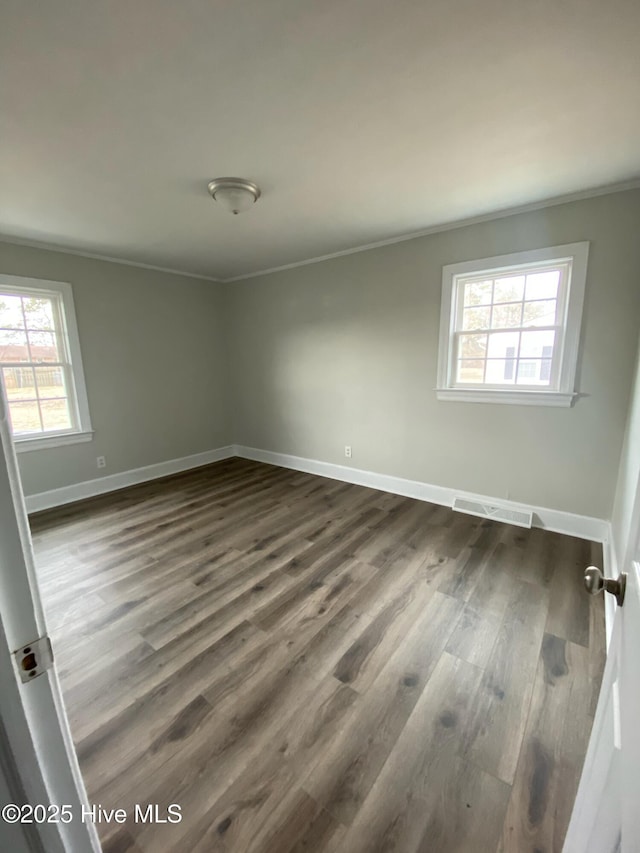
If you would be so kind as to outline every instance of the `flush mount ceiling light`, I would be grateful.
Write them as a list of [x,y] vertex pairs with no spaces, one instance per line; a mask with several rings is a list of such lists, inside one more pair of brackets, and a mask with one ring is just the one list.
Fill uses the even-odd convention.
[[247,210],[257,201],[261,194],[260,190],[256,184],[245,179],[232,177],[224,177],[211,180],[208,184],[208,190],[215,201],[219,203],[232,214],[236,215]]

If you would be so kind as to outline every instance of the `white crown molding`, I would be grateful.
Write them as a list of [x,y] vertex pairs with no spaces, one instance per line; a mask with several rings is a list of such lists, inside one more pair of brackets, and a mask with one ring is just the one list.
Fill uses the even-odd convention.
[[31,248],[35,248],[58,253],[112,263],[158,272],[217,283],[221,284],[222,280],[217,278],[140,262],[136,262],[131,260],[59,246],[59,245],[0,234],[0,243],[4,243]]
[[563,204],[640,188],[640,177],[631,180],[580,191],[522,205],[428,227],[419,231],[370,243],[304,260],[219,280],[223,284],[245,280],[337,258],[431,235],[534,211]]
[[118,473],[27,496],[25,498],[27,510],[30,514],[54,507],[89,498],[209,464],[235,456],[234,446],[226,446],[201,453],[171,460]]
[[455,497],[491,504],[496,503],[505,508],[534,513],[533,526],[592,541],[608,543],[610,539],[609,521],[553,509],[528,505],[490,496],[474,494],[460,490],[325,462],[238,445],[234,445],[234,455],[248,459],[330,478],[445,506],[451,507]]
[[226,284],[263,276],[341,257],[452,230],[563,204],[640,188],[640,177],[625,181],[584,190],[486,213],[476,216],[431,226],[425,229],[327,254],[278,266],[226,278],[202,275],[191,272],[128,260],[114,256],[93,253],[49,243],[0,234],[0,243],[6,243],[108,262],[207,281]]

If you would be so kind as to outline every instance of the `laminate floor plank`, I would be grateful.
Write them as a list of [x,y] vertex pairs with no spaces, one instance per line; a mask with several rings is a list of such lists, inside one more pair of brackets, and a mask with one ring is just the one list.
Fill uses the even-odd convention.
[[[274,823],[279,828],[278,814],[300,807],[307,815],[300,835],[309,835],[312,825],[327,835],[327,841],[336,834],[341,825],[318,805],[306,792],[297,792],[292,803],[289,794],[297,789],[296,781],[304,769],[318,761],[331,742],[357,697],[354,691],[329,677],[319,684],[313,695],[305,695],[305,713],[294,715],[257,757],[224,793],[199,823],[183,840],[185,848],[210,852],[244,849],[263,849],[262,835],[272,835]],[[282,849],[304,843],[289,832],[289,840],[281,839]]]
[[446,646],[446,651],[469,663],[482,667],[487,665],[491,656],[501,625],[501,620],[491,616],[484,616],[482,612],[466,605],[458,622]]
[[[300,715],[305,713],[321,684],[303,661],[294,666],[288,664],[249,685],[239,701],[234,702],[232,708],[223,712],[215,709],[224,722],[219,726],[211,740],[201,743],[197,755],[181,752],[175,763],[175,775],[161,780],[151,792],[151,802],[181,802],[191,814],[208,812],[226,789],[251,765],[259,761],[266,747]],[[176,845],[186,827],[177,827],[169,834],[164,827],[148,825],[141,828],[136,838],[140,846],[155,850],[172,836]]]
[[589,682],[588,649],[550,634],[545,634],[535,684],[530,713],[520,758],[519,772],[513,787],[503,830],[500,850],[504,853],[531,853],[560,850],[569,821],[593,719],[589,712],[590,688]]
[[237,622],[232,628],[227,624],[219,628],[215,623],[218,613],[210,620],[205,620],[198,626],[199,630],[181,636],[158,652],[146,657],[135,667],[124,666],[121,670],[113,670],[108,673],[108,681],[96,681],[77,704],[68,707],[73,725],[73,733],[77,740],[81,740],[108,723],[114,717],[134,706],[135,702],[171,679],[179,683],[181,670],[185,667],[197,669],[205,654],[216,658],[219,654],[221,662],[228,663],[233,650],[240,649],[259,630],[248,622]]
[[129,832],[125,829],[120,829],[112,834],[109,838],[103,839],[102,848],[103,853],[142,853]]
[[[589,707],[589,715],[594,718],[599,694],[599,687],[606,660],[606,630],[604,614],[604,610],[599,601],[594,597],[591,602],[589,618],[590,618],[589,627],[589,682],[590,686]],[[597,561],[595,565],[602,565],[601,561]]]
[[468,600],[477,586],[482,575],[482,569],[490,558],[497,544],[501,529],[497,523],[486,521],[482,523],[481,539],[475,534],[471,543],[461,551],[456,563],[456,571],[450,574],[446,580],[438,587],[441,592],[464,600]]
[[101,604],[93,606],[82,614],[77,613],[72,620],[67,617],[63,632],[58,628],[59,646],[61,652],[65,644],[76,645],[90,638],[94,641],[104,630],[124,634],[129,631],[141,631],[150,621],[166,618],[178,608],[186,607],[200,595],[200,590],[188,580],[179,580],[169,588],[156,591],[150,596],[149,589],[135,597],[105,602],[99,592],[93,597],[101,600]]
[[478,581],[468,599],[469,607],[481,614],[485,618],[502,622],[506,611],[514,597],[522,590],[521,577],[509,569],[514,548],[509,546],[501,539],[496,546],[489,561],[482,568]]
[[206,583],[208,579],[226,570],[231,571],[237,560],[244,556],[241,552],[231,549],[222,549],[213,553],[209,552],[200,559],[172,560],[163,561],[154,560],[119,580],[112,581],[100,587],[98,593],[103,600],[116,601],[140,595],[151,586],[156,593],[170,587],[181,580],[188,580],[198,587]]
[[453,599],[434,593],[425,608],[358,705],[359,712],[343,730],[320,765],[312,768],[303,786],[329,813],[346,825],[351,823],[385,762],[388,758],[434,668],[461,611],[461,605]]
[[590,598],[584,595],[583,578],[585,568],[591,561],[591,543],[567,537],[560,537],[556,554],[560,557],[555,567],[550,587],[551,596],[546,631],[588,648],[590,628]]
[[[581,577],[586,563],[600,564],[600,546],[541,530],[510,527],[407,498],[247,460],[233,459],[34,515],[31,522],[40,585],[72,733],[91,803],[127,809],[128,823],[97,826],[106,853],[432,853],[550,853],[561,848],[594,713],[605,657],[603,603],[584,594]],[[179,824],[135,823],[135,804],[181,805],[183,818]]]
[[510,787],[462,759],[466,731],[473,723],[473,704],[481,686],[482,670],[450,655],[445,652],[441,656],[382,771],[354,820],[345,840],[345,848],[354,853],[383,853],[390,850],[414,851],[427,850],[431,853],[446,853],[457,850],[494,850],[499,836],[499,826],[486,820],[487,815],[505,814]]
[[[350,646],[338,662],[333,672],[335,678],[350,685],[359,692],[365,693],[401,643],[428,607],[430,601],[436,594],[424,580],[418,579],[390,602],[362,632],[357,641]],[[433,632],[433,622],[429,628]],[[442,606],[449,603],[442,601]]]
[[155,654],[155,650],[139,635],[133,632],[124,636],[128,642],[126,646],[120,644],[112,647],[109,656],[104,655],[90,656],[85,653],[80,654],[78,665],[74,665],[68,654],[64,656],[65,666],[59,668],[58,672],[64,687],[64,694],[69,706],[73,708],[84,705],[90,696],[95,694],[96,685],[109,685],[125,670],[135,669],[147,658]]
[[500,565],[520,579],[548,588],[551,582],[557,562],[557,556],[556,551],[563,538],[558,534],[537,528],[525,529],[514,527],[508,527],[503,533],[503,541],[506,545],[506,549],[500,560]]
[[509,784],[513,781],[527,719],[535,675],[539,659],[548,608],[549,592],[539,586],[521,581],[520,588],[509,604],[483,677],[482,688],[474,707],[474,726],[466,733],[467,741],[464,755],[482,769]]

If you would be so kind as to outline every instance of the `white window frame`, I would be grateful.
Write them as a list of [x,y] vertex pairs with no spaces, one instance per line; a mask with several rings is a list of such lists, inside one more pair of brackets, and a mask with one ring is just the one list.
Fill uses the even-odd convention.
[[[438,400],[464,402],[485,402],[505,404],[563,406],[571,406],[576,396],[575,385],[588,258],[589,242],[585,241],[447,265],[443,267],[442,294],[436,395]],[[516,272],[549,262],[568,265],[568,273],[559,287],[558,300],[562,313],[559,332],[560,340],[555,346],[551,374],[551,387],[540,388],[511,385],[460,384],[455,382],[456,340],[456,318],[460,308],[462,285],[467,278],[484,275],[488,277]]]
[[89,441],[94,437],[91,423],[72,290],[70,283],[37,279],[0,274],[0,294],[31,295],[52,298],[57,301],[63,342],[70,364],[70,380],[72,386],[68,397],[70,406],[74,407],[76,427],[69,430],[49,431],[32,435],[12,435],[17,453]]

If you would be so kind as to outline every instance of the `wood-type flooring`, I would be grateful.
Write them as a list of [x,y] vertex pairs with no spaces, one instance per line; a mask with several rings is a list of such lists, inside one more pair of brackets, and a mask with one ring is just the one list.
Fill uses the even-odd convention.
[[[97,825],[105,853],[468,853],[554,853],[561,850],[590,733],[604,661],[605,637],[602,599],[592,600],[581,587],[585,565],[602,560],[599,545],[538,529],[526,530],[455,513],[450,509],[328,479],[237,458],[31,517],[40,583],[71,727],[90,800],[104,809],[125,808],[126,823]],[[138,822],[150,803],[164,818],[171,803],[181,807],[180,823]]]

